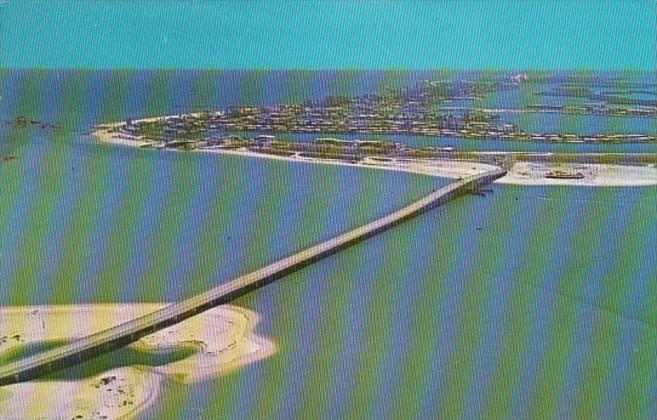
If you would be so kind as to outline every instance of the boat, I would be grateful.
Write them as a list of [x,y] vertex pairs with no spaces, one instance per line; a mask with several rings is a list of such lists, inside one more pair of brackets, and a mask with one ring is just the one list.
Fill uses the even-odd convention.
[[570,172],[559,170],[554,170],[556,171],[551,171],[545,174],[544,178],[557,179],[582,179],[586,177],[580,172]]

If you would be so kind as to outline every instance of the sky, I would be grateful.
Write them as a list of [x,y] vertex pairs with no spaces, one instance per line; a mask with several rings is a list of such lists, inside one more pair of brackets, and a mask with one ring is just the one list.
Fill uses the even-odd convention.
[[87,68],[125,68],[316,69],[485,69],[518,70],[522,69],[655,70],[657,66],[657,0],[451,0],[439,2],[407,1],[342,1],[338,2],[266,1],[261,2],[229,1],[180,2],[176,1],[54,1],[0,0],[0,67]]

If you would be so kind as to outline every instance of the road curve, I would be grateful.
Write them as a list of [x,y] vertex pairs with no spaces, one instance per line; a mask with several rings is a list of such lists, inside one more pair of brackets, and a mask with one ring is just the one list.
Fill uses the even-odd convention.
[[77,339],[61,346],[14,362],[0,367],[0,386],[31,380],[82,362],[125,346],[159,330],[175,324],[214,307],[226,303],[352,245],[366,239],[418,215],[434,207],[445,203],[473,189],[490,183],[506,174],[506,169],[496,169],[476,175],[467,177],[443,187],[423,198],[393,213],[290,256],[203,293],[170,305],[151,313],[82,338]]

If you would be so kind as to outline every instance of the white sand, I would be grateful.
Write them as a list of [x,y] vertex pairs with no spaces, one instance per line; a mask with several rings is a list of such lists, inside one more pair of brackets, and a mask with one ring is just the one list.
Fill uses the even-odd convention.
[[[275,344],[252,333],[258,319],[257,314],[242,308],[227,305],[213,309],[142,339],[131,345],[139,350],[159,350],[186,344],[196,346],[199,350],[189,357],[160,366],[139,366],[119,367],[92,377],[78,380],[32,381],[0,388],[0,419],[49,419],[72,418],[79,414],[85,418],[116,418],[131,417],[151,404],[157,397],[165,379],[186,383],[204,381],[224,374],[243,365],[267,357],[275,352]],[[0,353],[9,350],[13,347],[41,341],[80,337],[161,308],[163,304],[119,304],[115,305],[94,305],[0,308]]]
[[[191,151],[198,153],[211,153],[249,157],[291,162],[346,166],[413,173],[446,178],[458,178],[495,169],[492,165],[474,162],[443,159],[403,159],[388,161],[380,161],[370,158],[366,158],[361,162],[354,164],[339,160],[303,157],[296,154],[288,157],[250,151],[246,148],[240,149],[199,148]],[[99,129],[91,134],[101,142],[124,146],[138,147],[154,143],[152,142],[121,137],[115,133],[109,133],[104,129]]]
[[[497,181],[497,183],[523,185],[562,185],[603,187],[608,186],[646,186],[657,185],[657,168],[653,166],[619,165],[605,164],[558,163],[546,163],[520,162],[514,164],[507,175]],[[585,177],[580,179],[562,179],[544,178],[547,173],[556,170],[560,170],[572,173],[580,172]]]
[[140,147],[144,145],[151,144],[151,142],[147,141],[140,140],[136,138],[133,138],[123,134],[109,132],[108,128],[114,127],[110,125],[106,125],[98,129],[93,132],[92,135],[102,142],[126,146],[135,147]]

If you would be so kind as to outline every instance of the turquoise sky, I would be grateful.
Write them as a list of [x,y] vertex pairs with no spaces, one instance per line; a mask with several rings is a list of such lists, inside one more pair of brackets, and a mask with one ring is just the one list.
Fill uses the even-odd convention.
[[0,67],[176,68],[301,68],[324,69],[344,68],[371,69],[401,68],[508,69],[630,69],[656,70],[657,66],[657,1],[653,0],[561,0],[533,1],[529,0],[408,2],[208,2],[134,1],[82,2],[5,0],[0,6]]

